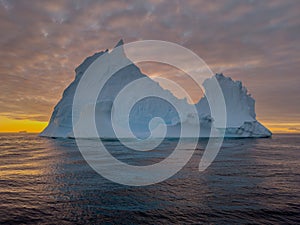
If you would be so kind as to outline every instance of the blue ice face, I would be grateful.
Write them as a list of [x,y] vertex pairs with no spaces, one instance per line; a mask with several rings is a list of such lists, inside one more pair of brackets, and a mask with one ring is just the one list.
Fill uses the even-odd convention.
[[[156,97],[147,97],[137,102],[131,110],[129,117],[129,124],[132,131],[138,138],[146,138],[150,135],[150,131],[149,126],[151,120],[158,117],[162,119],[167,126],[174,125],[179,121],[179,116],[176,110],[170,103],[163,99]],[[155,129],[161,122],[155,122],[151,124],[151,129]],[[159,120],[154,120],[157,121]]]

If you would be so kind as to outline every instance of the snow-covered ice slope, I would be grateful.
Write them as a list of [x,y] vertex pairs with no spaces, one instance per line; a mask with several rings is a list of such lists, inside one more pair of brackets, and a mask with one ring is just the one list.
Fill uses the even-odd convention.
[[[152,80],[142,73],[136,65],[130,63],[130,65],[116,72],[108,81],[100,93],[97,102],[95,119],[100,137],[111,138],[115,138],[116,136],[111,124],[111,116],[116,118],[121,115],[113,110],[113,103],[118,93],[128,84],[140,78],[145,78],[147,87],[155,93],[158,93],[175,102],[176,107],[186,112],[180,120],[178,113],[171,104],[159,98],[149,97],[140,101],[133,107],[129,116],[130,127],[133,133],[138,137],[146,137],[150,135],[148,126],[152,118],[157,117],[162,118],[167,126],[166,137],[179,137],[180,133],[181,123],[186,123],[190,125],[192,130],[195,117],[188,112],[192,105],[188,104],[185,99],[178,99],[170,92],[160,87],[158,83]],[[256,120],[255,109],[255,100],[247,93],[247,89],[243,87],[241,81],[234,81],[230,78],[226,77],[222,74],[216,74],[215,76],[223,92],[225,100],[227,113],[227,124],[225,134],[226,137],[267,137],[271,136],[271,132]],[[110,55],[114,53],[107,50],[95,54],[85,59],[83,63],[75,69],[76,75],[75,79],[65,90],[61,99],[55,107],[48,125],[40,135],[48,137],[74,137],[72,121],[72,107],[74,95],[78,84],[82,76],[91,63],[104,54]],[[197,110],[201,129],[197,136],[202,137],[209,137],[211,129],[222,129],[214,126],[214,119],[211,115],[207,99],[204,97],[195,105]],[[212,78],[206,80],[203,85],[207,95],[215,91],[209,89],[209,83],[212,82]],[[84,116],[85,110],[89,110],[88,98],[82,105],[80,116]],[[106,63],[109,63],[108,67],[112,69],[117,62],[107,60]],[[122,39],[116,46],[123,45]],[[121,57],[127,57],[124,53]],[[121,117],[118,121],[122,121]]]
[[[256,120],[255,107],[255,101],[248,92],[246,88],[242,84],[240,81],[234,81],[230,78],[226,77],[222,74],[216,74],[215,76],[218,81],[223,93],[225,101],[227,116],[227,124],[226,128],[225,137],[268,137],[272,135],[272,134],[269,130]],[[198,111],[200,117],[203,125],[208,120],[204,118],[211,118],[210,110],[207,99],[205,96],[196,104]],[[215,91],[208,88],[208,82],[212,82],[212,78],[205,80],[203,85],[205,89],[207,95],[213,95],[209,92],[213,92]]]

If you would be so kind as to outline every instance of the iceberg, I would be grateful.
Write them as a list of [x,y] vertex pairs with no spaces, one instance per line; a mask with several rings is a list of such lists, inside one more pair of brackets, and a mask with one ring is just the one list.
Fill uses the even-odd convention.
[[[255,101],[240,81],[235,81],[221,73],[204,81],[203,85],[205,89],[205,96],[201,98],[199,102],[193,105],[188,103],[186,99],[179,99],[173,95],[170,91],[164,89],[156,82],[143,73],[135,64],[131,64],[117,71],[107,82],[101,91],[98,97],[95,109],[95,120],[100,138],[117,138],[114,127],[112,124],[112,119],[123,128],[124,116],[128,117],[130,128],[135,136],[139,138],[150,137],[152,128],[159,130],[162,122],[165,126],[165,137],[180,137],[181,127],[182,123],[188,124],[191,128],[191,136],[195,136],[194,127],[195,124],[200,124],[200,131],[195,133],[197,137],[211,137],[211,130],[225,129],[225,137],[239,138],[240,137],[270,137],[272,134],[269,130],[256,120],[255,107]],[[76,90],[83,75],[90,65],[99,57],[105,54],[106,58],[100,63],[106,63],[106,67],[113,70],[114,66],[119,63],[111,59],[115,49],[123,45],[123,41],[121,39],[112,51],[101,51],[85,59],[75,70],[76,75],[74,80],[64,91],[61,99],[55,107],[48,125],[40,134],[40,136],[47,137],[51,137],[74,138],[73,125],[75,121],[79,120],[84,121],[86,116],[91,109],[90,99],[85,99],[80,106],[79,112],[73,113],[73,102]],[[115,109],[114,102],[121,90],[133,81],[140,79],[143,78],[145,87],[155,93],[165,97],[173,102],[173,105],[162,99],[153,97],[148,97],[137,102],[132,108],[129,115],[119,110]],[[214,123],[215,119],[212,115],[210,110],[209,103],[206,96],[210,94],[213,96],[214,90],[209,89],[212,79],[216,79],[221,87],[223,93],[226,106],[227,116],[227,123],[225,128],[220,128]],[[124,52],[121,53],[122,60],[129,60]],[[194,115],[189,109],[192,107],[196,109],[197,115]],[[179,109],[184,114],[180,116],[176,109]],[[90,129],[87,122],[85,129]],[[126,138],[126,132],[121,136]],[[126,101],[119,103],[126,105]]]

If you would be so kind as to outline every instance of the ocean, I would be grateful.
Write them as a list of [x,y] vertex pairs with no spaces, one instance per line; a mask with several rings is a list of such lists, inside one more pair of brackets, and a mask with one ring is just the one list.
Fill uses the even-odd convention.
[[[117,184],[104,178],[97,173],[86,163],[76,145],[75,140],[69,139],[60,139],[42,138],[34,134],[18,134],[0,134],[0,224],[208,224],[300,224],[300,134],[274,134],[272,138],[254,139],[226,139],[218,155],[212,164],[203,172],[198,172],[198,165],[205,147],[207,140],[199,140],[196,151],[186,166],[174,176],[160,183],[148,186],[134,187]],[[106,140],[105,145],[110,147],[111,153],[119,159],[132,164],[144,162],[149,163],[158,161],[169,155],[178,141],[169,139],[165,141],[158,149],[150,152],[142,152],[136,157],[117,141],[111,140]]]

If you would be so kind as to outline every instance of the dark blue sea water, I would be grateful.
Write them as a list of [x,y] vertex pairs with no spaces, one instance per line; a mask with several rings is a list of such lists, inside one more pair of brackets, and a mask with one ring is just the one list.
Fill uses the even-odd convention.
[[[225,141],[219,154],[211,166],[201,174],[198,170],[198,165],[206,144],[205,140],[199,141],[198,147],[189,163],[177,174],[171,178],[161,183],[144,187],[132,187],[116,184],[105,179],[92,170],[82,157],[73,140],[52,139],[40,138],[32,134],[0,134],[0,223],[9,224],[185,224],[300,224],[300,135],[275,135],[271,138],[265,139],[229,139]],[[166,140],[162,146],[143,159],[143,155],[139,155],[138,161],[158,161],[166,155],[170,154],[170,150],[176,145],[176,140]],[[128,153],[118,141],[106,141],[106,146],[111,146],[110,150],[121,159],[136,161],[135,157],[128,157]]]

